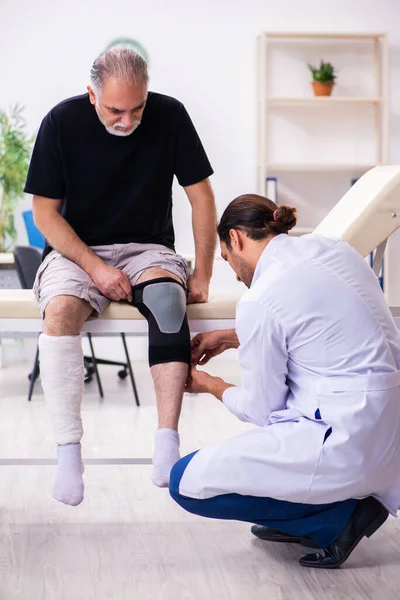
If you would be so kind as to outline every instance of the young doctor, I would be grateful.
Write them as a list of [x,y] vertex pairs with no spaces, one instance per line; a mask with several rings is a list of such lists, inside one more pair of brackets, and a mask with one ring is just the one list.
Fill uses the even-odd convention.
[[286,235],[296,222],[295,210],[256,195],[239,196],[226,208],[218,227],[222,256],[248,288],[237,306],[236,329],[199,334],[192,340],[192,360],[194,365],[203,365],[229,347],[237,347],[242,375],[242,387],[235,387],[192,366],[186,391],[211,393],[241,420],[256,425],[252,430],[194,452],[178,461],[171,472],[170,494],[187,511],[207,517],[253,522],[252,534],[269,541],[299,543],[319,550],[300,558],[300,564],[307,567],[335,568],[343,564],[363,537],[370,537],[400,505],[400,337],[374,273],[360,255],[345,242],[313,234],[297,237]]

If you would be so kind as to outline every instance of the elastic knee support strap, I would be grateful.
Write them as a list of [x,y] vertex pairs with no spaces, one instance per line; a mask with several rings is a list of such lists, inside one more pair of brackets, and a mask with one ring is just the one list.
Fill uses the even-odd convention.
[[133,298],[132,303],[147,320],[149,327],[149,366],[162,363],[175,362],[182,362],[190,365],[191,360],[190,335],[186,312],[186,291],[183,285],[171,278],[167,277],[144,282],[132,288]]

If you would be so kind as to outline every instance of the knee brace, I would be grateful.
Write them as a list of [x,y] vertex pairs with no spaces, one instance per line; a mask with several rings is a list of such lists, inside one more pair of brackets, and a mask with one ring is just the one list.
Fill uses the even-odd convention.
[[132,292],[133,298],[132,303],[147,320],[149,327],[149,366],[162,363],[175,362],[182,362],[190,365],[191,360],[190,335],[186,312],[186,290],[183,285],[171,278],[165,277],[144,282],[133,287]]

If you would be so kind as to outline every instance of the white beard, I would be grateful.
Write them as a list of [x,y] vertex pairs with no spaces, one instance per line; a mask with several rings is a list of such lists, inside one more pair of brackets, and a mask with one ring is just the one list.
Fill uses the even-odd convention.
[[120,124],[119,124],[117,129],[116,125],[112,126],[105,126],[107,132],[113,135],[122,137],[126,137],[132,134],[138,127],[140,125],[140,121],[136,121],[130,129],[124,127]]
[[[130,135],[137,129],[141,122],[137,120],[130,129],[129,129],[121,123],[117,123],[112,126],[106,126],[101,114],[97,101],[95,107],[96,109],[97,115],[100,121],[104,126],[108,133],[115,136],[126,137]],[[118,129],[115,128],[118,126]]]

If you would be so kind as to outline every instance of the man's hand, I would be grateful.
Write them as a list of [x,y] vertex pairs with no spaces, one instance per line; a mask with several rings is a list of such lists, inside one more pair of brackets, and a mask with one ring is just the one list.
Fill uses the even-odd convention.
[[115,268],[99,262],[90,272],[89,274],[94,283],[104,296],[115,301],[125,300],[132,301],[132,286],[126,273]]
[[238,340],[234,330],[215,330],[215,331],[197,334],[191,341],[192,354],[191,358],[194,365],[204,365],[208,363],[210,359],[222,353],[229,348],[238,348]]
[[212,376],[204,371],[198,371],[195,367],[191,367],[187,378],[185,390],[187,392],[196,394],[199,393],[211,393],[220,400],[222,400],[222,395],[226,389],[233,386],[224,382],[221,378]]
[[209,286],[209,280],[203,277],[198,276],[195,272],[188,280],[187,287],[189,292],[187,300],[188,304],[197,303],[203,303],[207,302],[208,298]]

